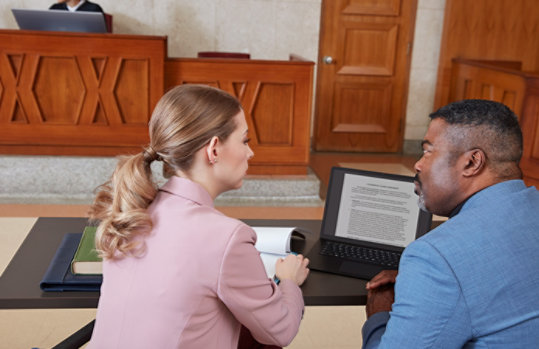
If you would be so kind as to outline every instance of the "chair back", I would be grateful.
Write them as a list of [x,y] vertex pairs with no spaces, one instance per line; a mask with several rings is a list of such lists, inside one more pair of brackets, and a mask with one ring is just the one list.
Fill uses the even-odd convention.
[[104,13],[106,28],[107,26],[107,31],[108,33],[112,33],[112,28],[113,16],[109,14],[105,13]]

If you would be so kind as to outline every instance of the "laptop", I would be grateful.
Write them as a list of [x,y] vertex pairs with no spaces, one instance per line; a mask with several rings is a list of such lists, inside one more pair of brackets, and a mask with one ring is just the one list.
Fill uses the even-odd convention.
[[46,10],[24,9],[12,9],[12,12],[20,29],[27,30],[56,31],[82,32],[95,33],[107,33],[107,28],[103,13],[97,12],[92,12],[78,11],[74,12],[59,10]]
[[413,183],[414,177],[338,167],[332,167],[319,240],[306,255],[310,260],[309,269],[344,275],[369,280],[384,269],[397,269],[401,253],[407,245],[430,230],[432,214],[419,209]]

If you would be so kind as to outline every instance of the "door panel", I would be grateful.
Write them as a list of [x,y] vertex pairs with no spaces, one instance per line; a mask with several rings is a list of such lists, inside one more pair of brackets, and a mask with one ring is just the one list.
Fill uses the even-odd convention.
[[366,75],[374,75],[389,76],[393,75],[394,69],[395,49],[398,29],[398,25],[390,24],[364,23],[344,23],[348,26],[343,28],[341,37],[344,44],[342,47],[342,64],[338,70],[337,74]]
[[398,16],[400,8],[400,0],[354,0],[348,1],[342,13],[362,14],[373,15],[379,15]]
[[322,6],[322,19],[318,73],[314,150],[352,151],[397,151],[401,149],[410,59],[411,55],[410,50],[413,33],[417,0],[391,0],[379,1],[357,0],[324,0]]

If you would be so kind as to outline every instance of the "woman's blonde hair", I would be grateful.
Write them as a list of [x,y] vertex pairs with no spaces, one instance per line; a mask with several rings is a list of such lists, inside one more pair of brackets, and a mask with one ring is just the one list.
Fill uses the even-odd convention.
[[121,258],[127,255],[137,255],[143,252],[144,244],[136,237],[151,230],[152,224],[147,208],[157,195],[157,186],[152,179],[151,163],[155,160],[162,160],[164,164],[164,173],[167,178],[178,170],[187,171],[191,168],[195,153],[210,141],[215,135],[224,142],[236,127],[233,117],[241,111],[241,104],[237,99],[221,90],[207,86],[186,84],[175,87],[166,93],[156,105],[149,123],[150,144],[139,154],[120,157],[116,168],[109,181],[98,187],[96,197],[90,211],[90,218],[100,221],[96,238],[96,247],[102,257],[112,259]]

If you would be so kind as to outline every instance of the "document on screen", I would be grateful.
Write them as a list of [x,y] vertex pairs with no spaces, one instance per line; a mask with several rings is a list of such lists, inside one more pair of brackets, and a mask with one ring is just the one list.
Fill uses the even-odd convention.
[[391,181],[380,178],[345,174],[344,179],[335,235],[342,238],[357,239],[378,243],[388,244],[400,247],[405,247],[415,239],[419,214],[419,208],[417,204],[417,197],[414,193],[414,184],[410,182],[401,182]]

